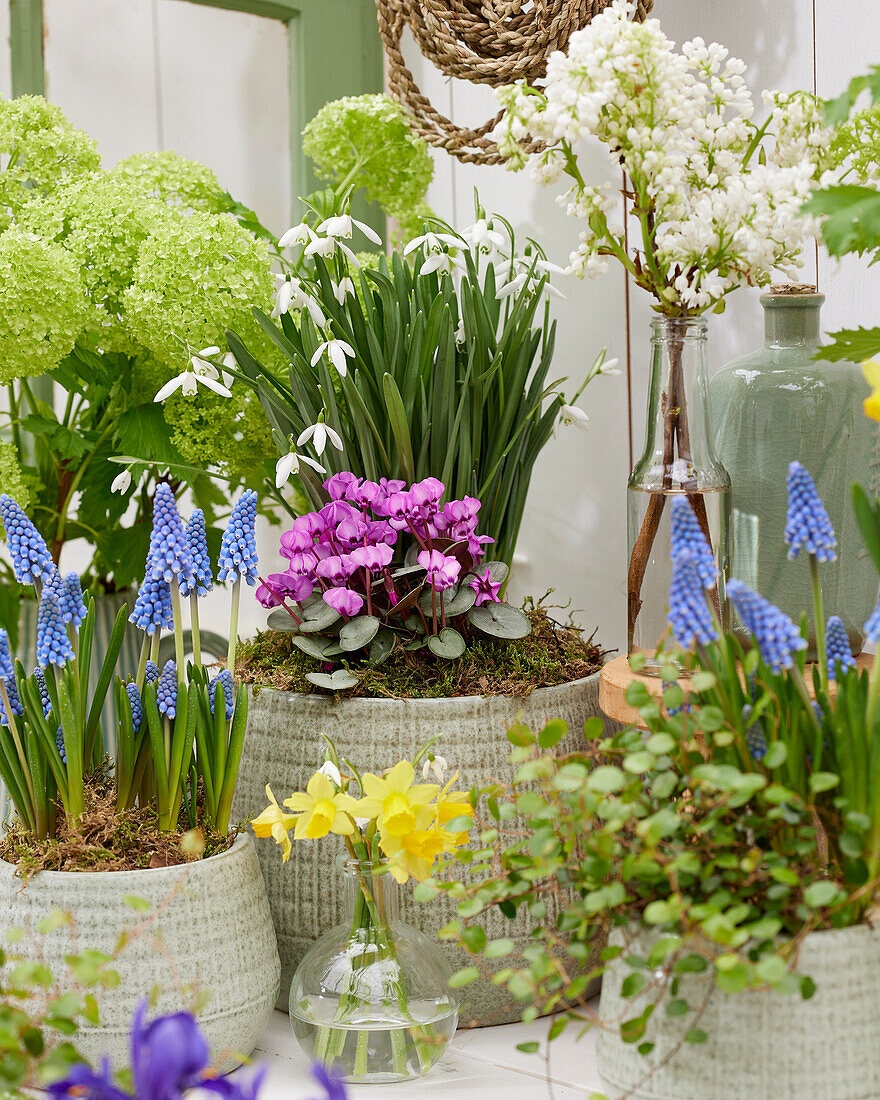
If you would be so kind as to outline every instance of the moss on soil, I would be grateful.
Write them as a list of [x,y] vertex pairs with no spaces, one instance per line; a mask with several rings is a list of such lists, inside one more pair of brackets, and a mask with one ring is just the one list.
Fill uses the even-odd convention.
[[[548,606],[527,601],[525,610],[532,622],[532,633],[526,638],[512,642],[473,637],[464,656],[451,661],[436,657],[426,649],[411,653],[401,649],[379,667],[351,663],[360,678],[356,687],[337,693],[342,697],[432,698],[471,695],[527,695],[537,688],[562,684],[597,672],[602,666],[605,652],[572,623],[555,622]],[[292,692],[327,694],[306,680],[306,673],[321,670],[318,662],[294,646],[289,633],[266,631],[240,646],[236,677],[242,681]]]
[[183,821],[178,831],[170,833],[159,831],[156,812],[150,807],[116,811],[115,796],[104,779],[86,786],[86,810],[74,829],[59,807],[57,837],[39,841],[16,825],[12,825],[0,841],[0,858],[17,866],[17,874],[25,879],[42,870],[81,871],[108,871],[137,870],[178,865],[199,860],[227,850],[235,839],[235,831],[225,838],[188,830]]

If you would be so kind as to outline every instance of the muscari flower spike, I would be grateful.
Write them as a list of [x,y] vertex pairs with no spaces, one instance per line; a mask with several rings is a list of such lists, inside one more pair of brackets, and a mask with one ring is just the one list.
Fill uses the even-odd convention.
[[878,602],[868,620],[864,625],[866,640],[868,643],[875,644],[880,640],[880,602]]
[[227,719],[232,717],[234,710],[234,686],[232,674],[228,669],[224,669],[216,676],[211,681],[209,685],[209,691],[211,710],[213,716],[215,709],[215,690],[219,683],[222,688],[225,699],[225,715]]
[[205,596],[213,587],[213,576],[207,546],[204,514],[201,509],[195,509],[189,519],[185,529],[186,540],[192,566],[192,577],[180,580],[180,592],[182,596],[187,597],[197,590],[199,596]]
[[37,681],[41,704],[44,716],[48,716],[52,708],[52,706],[43,671],[38,665],[33,669],[33,674]]
[[71,623],[77,629],[86,616],[86,608],[79,575],[72,571],[67,573],[64,579],[60,603],[65,622]]
[[2,493],[0,497],[0,520],[6,532],[6,540],[16,579],[20,584],[31,584],[56,569],[45,541],[17,502],[9,494]]
[[745,738],[746,744],[752,757],[759,762],[766,756],[768,748],[766,737],[759,724],[755,723],[750,726],[746,731]]
[[56,745],[63,764],[67,764],[66,749],[63,734],[63,730],[61,725],[59,725],[56,731],[55,738]]
[[686,649],[695,644],[708,645],[718,637],[709,607],[703,594],[703,578],[698,561],[689,552],[681,552],[678,558],[673,560],[672,577],[670,588],[668,618],[675,640]]
[[762,660],[776,673],[793,666],[793,654],[807,646],[795,623],[779,609],[738,580],[731,580],[727,587],[727,594],[745,627],[753,636],[758,646]]
[[231,577],[236,580],[243,576],[250,586],[255,585],[258,575],[258,561],[255,540],[255,529],[257,493],[250,489],[241,494],[233,509],[222,539],[219,560],[218,580],[224,581]]
[[75,657],[65,626],[58,600],[47,590],[42,597],[38,614],[36,645],[37,662],[44,670],[50,663],[61,668]]
[[[16,681],[14,677],[3,677],[3,679],[11,709],[15,715],[22,716],[24,712],[19,696]],[[2,699],[0,696],[0,725],[9,725]]]
[[129,700],[133,730],[136,734],[139,731],[143,717],[143,710],[141,696],[135,683],[126,683],[125,690]]
[[165,665],[157,684],[157,703],[159,712],[170,719],[174,719],[176,715],[177,698],[178,688],[176,666],[174,660],[169,660]]
[[162,672],[153,661],[148,659],[145,668],[145,684],[150,684],[158,681]]
[[685,554],[690,556],[698,573],[703,586],[707,589],[713,588],[717,582],[717,569],[715,559],[709,543],[701,527],[692,506],[685,496],[677,496],[672,499],[671,510],[671,558],[673,563]]
[[843,673],[856,666],[856,662],[852,655],[849,639],[845,626],[841,618],[835,614],[828,618],[825,638],[828,676],[828,680],[836,680],[838,663]]
[[193,583],[193,565],[186,533],[178,511],[173,491],[165,481],[157,486],[153,503],[153,528],[150,541],[149,574],[155,580],[170,583],[176,579],[180,585]]
[[788,558],[795,559],[802,548],[822,562],[836,560],[837,539],[828,514],[819,496],[815,485],[808,471],[796,460],[789,465],[787,478],[788,502],[784,540],[789,547]]
[[8,678],[14,676],[14,666],[8,640],[8,632],[4,629],[0,629],[0,678]]
[[163,579],[155,579],[152,575],[152,548],[147,557],[144,581],[140,588],[129,620],[150,635],[165,629],[172,630],[174,626],[170,585]]

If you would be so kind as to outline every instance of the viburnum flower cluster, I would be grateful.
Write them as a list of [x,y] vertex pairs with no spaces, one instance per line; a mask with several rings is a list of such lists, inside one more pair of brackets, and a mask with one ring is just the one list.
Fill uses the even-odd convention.
[[[574,183],[558,200],[568,213],[585,223],[569,269],[582,278],[606,271],[610,255],[622,262],[636,282],[657,298],[656,310],[671,316],[699,314],[716,306],[737,286],[769,284],[774,269],[790,276],[799,259],[800,246],[815,226],[800,210],[829,163],[830,132],[823,128],[819,101],[807,94],[767,93],[770,117],[761,127],[752,122],[754,103],[743,76],[745,65],[722,46],[696,38],[677,51],[656,20],[632,23],[627,0],[617,0],[583,29],[570,37],[567,53],[552,53],[541,90],[520,82],[497,93],[506,112],[495,134],[511,169],[523,168],[527,159],[520,142],[537,137],[547,146],[530,157],[531,174],[542,185],[554,184],[564,172]],[[575,146],[584,138],[597,139],[608,151],[614,180],[622,169],[626,178],[624,193],[641,228],[641,242],[629,247],[621,223],[618,183],[589,184],[581,173]]]
[[[283,606],[289,616],[270,617],[270,626],[293,632],[295,645],[325,662],[366,649],[372,662],[386,659],[400,643],[411,650],[427,646],[435,655],[452,659],[462,655],[470,629],[509,639],[526,636],[531,628],[527,616],[500,601],[500,590],[508,572],[503,562],[483,562],[486,546],[495,540],[477,531],[481,501],[470,496],[441,503],[446,486],[433,476],[411,485],[396,479],[365,480],[343,471],[322,483],[329,500],[320,510],[298,517],[281,537],[280,553],[289,562],[285,571],[269,574],[256,590],[256,598],[267,608]],[[308,674],[314,684],[334,688],[354,686],[355,678],[342,684],[322,674]]]

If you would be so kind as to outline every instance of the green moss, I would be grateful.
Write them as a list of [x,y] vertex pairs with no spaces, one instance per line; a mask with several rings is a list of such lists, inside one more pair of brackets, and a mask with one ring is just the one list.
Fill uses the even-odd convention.
[[[552,620],[547,607],[528,604],[526,610],[533,624],[532,634],[520,641],[472,640],[465,654],[457,660],[443,660],[424,650],[413,653],[400,650],[380,666],[350,665],[360,676],[358,686],[339,694],[345,697],[432,698],[471,695],[527,695],[537,688],[565,683],[594,673],[602,667],[604,652],[571,623],[561,624]],[[304,654],[293,643],[290,635],[269,630],[242,644],[236,674],[243,681],[293,692],[324,693],[306,680],[306,673],[320,670],[318,662]]]

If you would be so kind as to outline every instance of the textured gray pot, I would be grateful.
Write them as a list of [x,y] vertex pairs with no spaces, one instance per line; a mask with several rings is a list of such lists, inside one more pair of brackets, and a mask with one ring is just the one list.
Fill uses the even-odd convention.
[[[271,918],[252,837],[241,835],[230,849],[203,861],[167,868],[111,872],[41,872],[25,883],[10,864],[0,860],[0,937],[11,929],[22,928],[28,933],[14,950],[31,957],[38,951],[60,985],[69,973],[63,957],[90,949],[112,953],[123,929],[135,930],[113,967],[121,977],[117,987],[98,993],[100,1025],[79,1031],[74,1042],[92,1062],[108,1055],[116,1069],[129,1065],[129,1028],[137,1004],[155,990],[160,993],[151,1014],[173,1012],[189,1006],[195,996],[204,995],[205,1003],[197,1015],[214,1057],[228,1070],[252,1052],[272,1013],[279,989],[280,965]],[[39,920],[55,909],[71,915],[73,924],[41,936],[36,933]],[[136,913],[124,898],[139,897],[150,904],[150,911]]]
[[[411,759],[427,739],[439,734],[434,750],[460,775],[455,786],[466,790],[492,779],[510,783],[513,777],[507,731],[517,719],[538,730],[551,718],[564,718],[572,729],[557,751],[572,751],[584,748],[583,727],[586,719],[598,715],[598,674],[563,685],[535,690],[529,697],[471,696],[436,699],[345,699],[260,689],[253,692],[232,814],[235,821],[249,820],[266,807],[265,785],[269,782],[279,802],[296,790],[304,790],[309,778],[324,760],[325,745],[321,733],[331,737],[341,755],[365,771],[381,771],[403,758]],[[294,844],[290,861],[284,865],[279,848],[269,839],[258,840],[257,848],[277,934],[282,966],[280,1008],[287,1008],[287,992],[296,966],[314,941],[344,918],[344,890],[334,861],[343,844],[337,837]],[[464,1001],[459,1018],[461,1025],[502,1023],[521,1018],[521,1007],[514,1006],[507,991],[481,979],[462,990]],[[401,918],[432,937],[454,916],[454,904],[443,896],[428,904],[414,903],[410,885],[399,890]],[[511,937],[523,946],[528,934],[528,921],[521,915],[512,923],[495,910],[484,919],[489,937]],[[456,945],[443,944],[451,965],[456,970],[474,960]],[[548,922],[555,920],[555,908],[548,902]],[[508,960],[498,960],[492,968],[500,969]]]
[[[668,991],[653,1013],[644,1040],[656,1043],[648,1057],[639,1056],[636,1045],[623,1043],[613,1031],[600,1031],[598,1046],[599,1069],[608,1097],[615,1100],[624,1093],[634,1100],[876,1100],[880,1093],[880,1045],[877,1041],[877,1014],[880,1003],[880,926],[860,925],[852,928],[811,933],[803,939],[798,956],[798,972],[814,979],[818,990],[811,999],[754,990],[732,995],[713,991],[697,1025],[692,1014],[670,1019],[664,1011]],[[616,959],[604,974],[600,1007],[602,1021],[620,1021],[641,1012],[647,1002],[640,997],[624,1000],[620,995],[621,982],[632,969]],[[703,1004],[711,978],[708,974],[684,976],[679,994],[694,1007]],[[646,1074],[663,1060],[692,1026],[697,1026],[709,1036],[704,1044],[683,1043],[670,1059],[645,1080]],[[635,940],[630,939],[630,951],[645,956],[657,932],[642,929]],[[618,933],[612,933],[611,942],[624,942]]]

